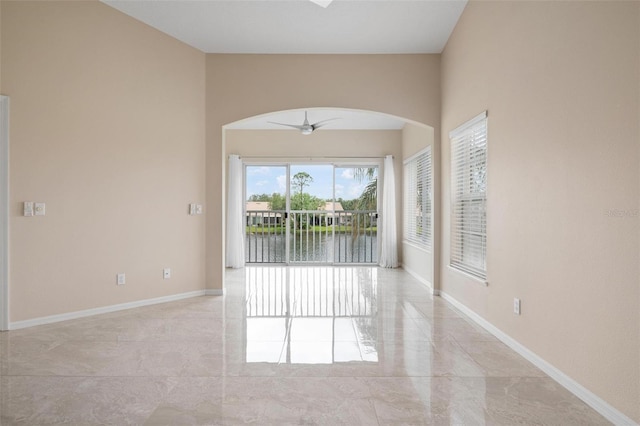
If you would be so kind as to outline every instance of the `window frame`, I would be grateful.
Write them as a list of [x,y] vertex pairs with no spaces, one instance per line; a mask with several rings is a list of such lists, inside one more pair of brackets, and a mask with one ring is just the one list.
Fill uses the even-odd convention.
[[449,133],[450,143],[450,177],[450,230],[449,267],[487,284],[487,204],[488,150],[488,113],[484,112],[454,129]]
[[[432,147],[429,146],[403,161],[403,242],[417,247],[431,253],[433,247],[433,164]],[[418,206],[419,197],[418,192],[419,188],[426,189],[427,197],[422,197],[420,204]],[[419,220],[418,211],[422,220]],[[419,233],[419,229],[424,230]]]

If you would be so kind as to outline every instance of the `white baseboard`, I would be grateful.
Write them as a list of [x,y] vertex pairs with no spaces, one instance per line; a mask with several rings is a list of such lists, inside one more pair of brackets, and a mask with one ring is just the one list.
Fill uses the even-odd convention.
[[206,289],[204,294],[207,296],[223,296],[225,292],[224,289]]
[[515,351],[544,372],[553,379],[587,404],[616,426],[640,426],[630,418],[584,387],[557,368],[499,329],[463,304],[451,296],[444,292],[440,292],[441,297],[466,315],[475,322]]
[[428,281],[424,278],[422,277],[416,272],[410,268],[403,264],[400,264],[400,267],[410,274],[413,277],[421,283],[428,287],[429,288],[432,295],[438,295],[438,291],[434,289],[433,284]]
[[203,296],[207,294],[204,289],[195,291],[148,299],[96,308],[73,312],[49,316],[14,322],[9,324],[9,330],[14,330],[64,321],[123,310],[151,305],[175,301],[194,297]]

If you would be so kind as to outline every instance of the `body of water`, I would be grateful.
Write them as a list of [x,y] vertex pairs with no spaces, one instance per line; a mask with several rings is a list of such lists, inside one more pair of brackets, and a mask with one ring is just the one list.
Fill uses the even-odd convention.
[[[354,238],[351,234],[341,234],[331,235],[316,233],[300,233],[289,235],[290,262],[307,263],[377,263],[377,235],[360,235]],[[282,263],[286,262],[287,239],[286,235],[275,235],[247,234],[245,238],[245,259],[247,263]]]

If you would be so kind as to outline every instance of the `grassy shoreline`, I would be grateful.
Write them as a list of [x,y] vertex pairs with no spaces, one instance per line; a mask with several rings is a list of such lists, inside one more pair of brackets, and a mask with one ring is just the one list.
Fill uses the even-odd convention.
[[[269,235],[270,234],[284,235],[286,232],[286,227],[282,226],[246,226],[246,233],[251,234]],[[312,226],[312,227],[301,229],[291,229],[291,232],[300,233],[306,232],[322,234],[331,234],[333,231],[332,226]],[[339,233],[341,234],[353,232],[353,226],[335,226],[335,233]],[[377,232],[377,227],[373,227],[359,228],[361,233],[368,232],[374,233]]]

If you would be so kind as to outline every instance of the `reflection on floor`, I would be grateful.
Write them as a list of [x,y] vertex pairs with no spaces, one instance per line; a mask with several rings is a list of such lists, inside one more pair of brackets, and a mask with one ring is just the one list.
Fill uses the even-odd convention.
[[299,364],[330,364],[340,362],[377,362],[377,268],[296,268],[272,267],[268,268],[247,268],[246,291],[247,308],[245,333],[246,337],[246,361]]
[[0,425],[77,424],[243,424],[347,424],[351,425],[406,424],[509,425],[520,424],[591,425],[608,424],[604,418],[439,298],[432,298],[426,289],[404,271],[364,267],[251,267],[227,272],[225,297],[202,297],[0,334]]

